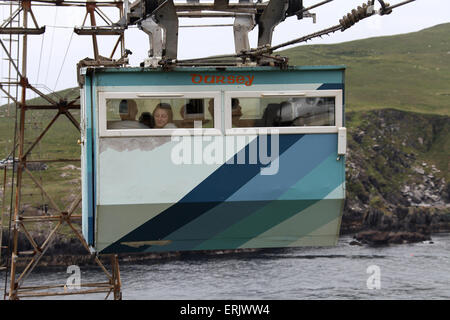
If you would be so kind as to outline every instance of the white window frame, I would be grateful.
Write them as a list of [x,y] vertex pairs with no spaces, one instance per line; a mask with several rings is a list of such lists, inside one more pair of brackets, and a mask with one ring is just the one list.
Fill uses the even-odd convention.
[[[247,135],[249,129],[260,130],[274,129],[281,134],[302,134],[325,133],[338,133],[338,129],[343,126],[343,118],[342,114],[343,108],[343,95],[342,90],[304,90],[300,91],[229,91],[224,93],[225,105],[224,115],[225,125],[225,135]],[[232,128],[232,108],[231,104],[232,98],[258,98],[269,97],[335,97],[335,126],[315,126],[281,127],[254,127]]]
[[[100,137],[116,137],[139,136],[161,136],[184,135],[191,135],[200,133],[204,135],[222,135],[222,130],[221,91],[207,91],[203,92],[98,92],[98,104],[99,108],[98,125]],[[148,98],[156,99],[173,98],[196,99],[214,99],[214,127],[198,129],[191,128],[143,129],[107,129],[107,110],[106,103],[107,99],[129,99],[140,100]],[[208,106],[205,104],[205,112],[208,112]]]

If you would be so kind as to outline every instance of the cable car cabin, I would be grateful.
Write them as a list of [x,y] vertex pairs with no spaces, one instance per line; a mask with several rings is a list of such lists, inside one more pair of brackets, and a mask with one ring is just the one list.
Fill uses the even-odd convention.
[[106,253],[129,252],[151,252],[335,245],[338,238],[345,194],[345,164],[346,132],[344,126],[344,67],[291,67],[285,70],[268,67],[236,67],[219,70],[214,68],[177,68],[171,71],[139,68],[82,68],[84,83],[82,90],[82,208],[84,237],[97,252]]

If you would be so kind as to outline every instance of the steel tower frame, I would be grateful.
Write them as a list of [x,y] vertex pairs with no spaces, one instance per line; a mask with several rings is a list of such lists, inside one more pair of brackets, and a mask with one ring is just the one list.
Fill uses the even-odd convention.
[[[105,28],[101,29],[96,26],[96,14],[108,23],[112,24],[111,20],[101,11],[101,7],[117,7],[120,11],[120,17],[123,13],[123,1],[100,2],[90,1],[57,1],[35,0],[8,1],[2,0],[3,4],[9,4],[11,15],[0,27],[0,34],[21,36],[22,51],[17,60],[12,57],[11,41],[8,49],[0,38],[0,44],[7,56],[9,64],[17,76],[14,82],[10,72],[8,81],[0,83],[0,89],[15,106],[16,110],[16,122],[18,137],[14,142],[12,154],[13,159],[11,185],[11,194],[15,192],[14,201],[9,213],[10,222],[9,236],[10,242],[7,248],[10,254],[5,281],[9,272],[9,292],[5,289],[4,298],[13,300],[25,297],[35,297],[99,293],[107,293],[106,299],[113,293],[113,299],[121,299],[121,281],[117,255],[110,255],[111,272],[107,269],[97,254],[91,252],[87,243],[78,229],[74,225],[75,221],[81,219],[81,215],[74,214],[81,201],[81,194],[66,208],[60,208],[55,201],[46,191],[43,185],[26,166],[33,162],[79,162],[81,159],[46,159],[32,160],[26,159],[62,114],[80,131],[80,124],[70,111],[80,109],[79,97],[69,101],[61,99],[57,100],[42,92],[30,83],[27,77],[28,36],[44,34],[45,26],[40,28],[32,9],[32,4],[51,6],[83,6],[87,9],[82,26],[73,30],[80,35],[89,35],[93,38],[94,58],[91,63],[97,65],[113,65],[120,66],[124,64],[124,59],[115,60],[112,58],[120,43],[122,54],[124,50],[124,35],[123,28],[115,28],[114,33],[105,33]],[[25,286],[24,281],[38,264],[43,256],[54,241],[55,236],[64,224],[67,224],[89,254],[106,275],[108,281],[81,284],[82,290],[67,291],[66,284],[57,285]],[[49,215],[43,212],[39,215],[26,217],[21,209],[24,173],[28,176],[48,201],[57,214]],[[25,149],[25,136],[27,129],[25,121],[27,113],[34,110],[52,110],[57,112],[53,118],[29,147]],[[38,244],[29,231],[29,224],[56,221],[56,225],[50,232],[43,243]],[[109,58],[105,58],[100,55],[96,36],[105,35],[118,35],[119,38]],[[45,100],[49,104],[27,105],[27,89],[32,91]],[[34,249],[30,252],[19,251],[19,233],[23,233]],[[3,179],[3,204],[2,217],[6,216],[6,204],[7,167],[5,165]],[[28,254],[32,258],[22,271],[18,269],[18,259]],[[15,87],[20,90],[20,98],[18,91],[15,96],[10,89]],[[17,17],[21,22],[19,26],[12,26]],[[91,25],[86,27],[86,20],[89,15]],[[19,41],[17,41],[17,51],[19,47]]]

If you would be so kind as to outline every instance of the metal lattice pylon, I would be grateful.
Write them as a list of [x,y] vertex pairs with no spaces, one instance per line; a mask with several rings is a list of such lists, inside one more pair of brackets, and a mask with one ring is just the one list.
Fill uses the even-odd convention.
[[[32,0],[25,0],[18,2],[7,1],[12,5],[17,6],[11,12],[11,16],[0,26],[0,34],[14,35],[22,40],[22,53],[18,51],[19,41],[17,41],[17,59],[11,57],[12,40],[8,48],[0,38],[0,44],[8,58],[11,69],[17,77],[11,77],[10,71],[7,81],[3,82],[0,88],[7,98],[14,103],[16,110],[16,128],[12,156],[12,165],[4,167],[4,173],[2,217],[6,216],[7,169],[12,171],[11,205],[9,212],[9,239],[8,250],[10,254],[8,258],[6,280],[9,272],[9,292],[5,286],[4,299],[19,299],[23,297],[33,297],[96,293],[107,293],[107,298],[113,292],[113,299],[121,299],[121,285],[120,274],[117,256],[111,255],[111,271],[108,271],[97,255],[92,253],[87,243],[76,226],[75,221],[80,219],[82,215],[74,214],[81,201],[81,193],[67,207],[62,208],[58,205],[58,201],[47,192],[42,180],[36,177],[29,168],[32,162],[79,162],[79,159],[31,159],[31,155],[49,130],[62,115],[66,117],[79,132],[81,126],[70,110],[80,110],[79,97],[71,100],[57,99],[45,94],[29,83],[27,76],[27,43],[29,35],[35,35],[45,33],[45,27],[40,28],[31,8]],[[67,225],[89,254],[101,268],[107,277],[107,281],[81,285],[83,289],[75,291],[64,291],[65,284],[57,285],[29,286],[24,285],[25,280],[37,265],[55,240],[55,236],[61,229],[63,225]],[[23,205],[24,182],[25,176],[50,204],[52,214],[48,214],[47,210],[41,210],[39,215],[28,216],[24,214]],[[26,144],[25,139],[26,132],[30,132],[30,122],[26,123],[26,114],[38,110],[51,110],[57,112],[37,137]],[[29,226],[34,223],[38,224],[43,222],[52,222],[56,224],[42,243],[38,243],[33,237]],[[27,104],[26,95],[28,89],[45,100],[45,104]],[[20,250],[19,234],[23,234],[34,250],[26,252]],[[28,260],[24,269],[19,271],[18,262],[24,256],[28,256]],[[11,93],[11,87],[16,89],[16,94]],[[29,17],[32,21],[30,29],[29,25]]]

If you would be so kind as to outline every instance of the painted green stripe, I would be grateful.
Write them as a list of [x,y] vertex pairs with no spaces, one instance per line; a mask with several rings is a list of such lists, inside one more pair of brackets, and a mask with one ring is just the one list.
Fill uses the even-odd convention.
[[101,251],[124,236],[144,223],[150,220],[174,204],[171,203],[164,203],[160,204],[144,204],[122,205],[105,205],[97,207],[97,223],[98,229],[104,231],[97,234],[96,249]]
[[[341,205],[344,200],[336,199],[332,199],[328,200],[322,200],[308,207],[289,218],[283,222],[263,233],[241,245],[240,248],[266,247],[261,244],[266,244],[270,243],[270,239],[276,239],[281,236],[285,237],[286,245],[292,244],[298,241],[303,237],[339,218],[341,214]],[[331,235],[337,237],[338,230],[336,228],[329,236]]]
[[[215,238],[209,241],[209,247],[196,248],[200,241],[205,239],[210,228],[215,229],[226,221],[230,215],[240,215],[232,206],[242,208],[246,206],[250,211],[252,206],[261,206],[261,203],[222,203],[223,211],[221,216],[217,216],[213,223],[210,219],[207,224],[196,224],[197,229],[192,231],[190,235],[186,234],[176,237],[166,237],[167,244],[150,246],[146,245],[138,248],[121,246],[125,253],[132,251],[161,252],[190,250],[219,249],[256,248],[296,246],[308,240],[311,245],[328,245],[337,239],[342,200],[331,199],[320,201],[316,204],[311,206],[264,234],[252,239],[246,232],[233,236],[236,238]],[[112,234],[126,233],[126,228],[133,228],[132,224],[139,224],[139,219],[147,219],[149,212],[156,216],[159,211],[164,210],[163,206],[168,204],[148,205],[112,206],[99,207],[99,225],[109,229]],[[313,235],[314,231],[334,222],[335,231]],[[98,242],[99,251],[108,246],[112,239],[104,238],[105,234]],[[278,209],[272,212],[276,214],[285,201],[278,201]],[[127,242],[145,241],[141,239],[128,239]],[[114,225],[107,226],[108,222],[113,217]],[[147,237],[147,240],[160,240],[162,239]],[[235,245],[242,242],[245,244],[239,246]]]
[[339,238],[339,231],[341,218],[339,217],[322,226],[310,233],[305,236],[303,236],[298,240],[292,243],[290,243],[286,246],[292,247],[311,246],[336,246]]
[[214,238],[203,243],[195,248],[197,250],[206,250],[215,249],[218,240],[230,239],[228,242],[231,248],[237,248],[250,239],[256,237],[264,231],[269,229],[275,225],[289,218],[294,214],[307,208],[316,202],[316,200],[291,200],[287,201],[274,201],[270,203],[265,207],[257,211],[250,216],[238,222],[229,228],[215,236]]

